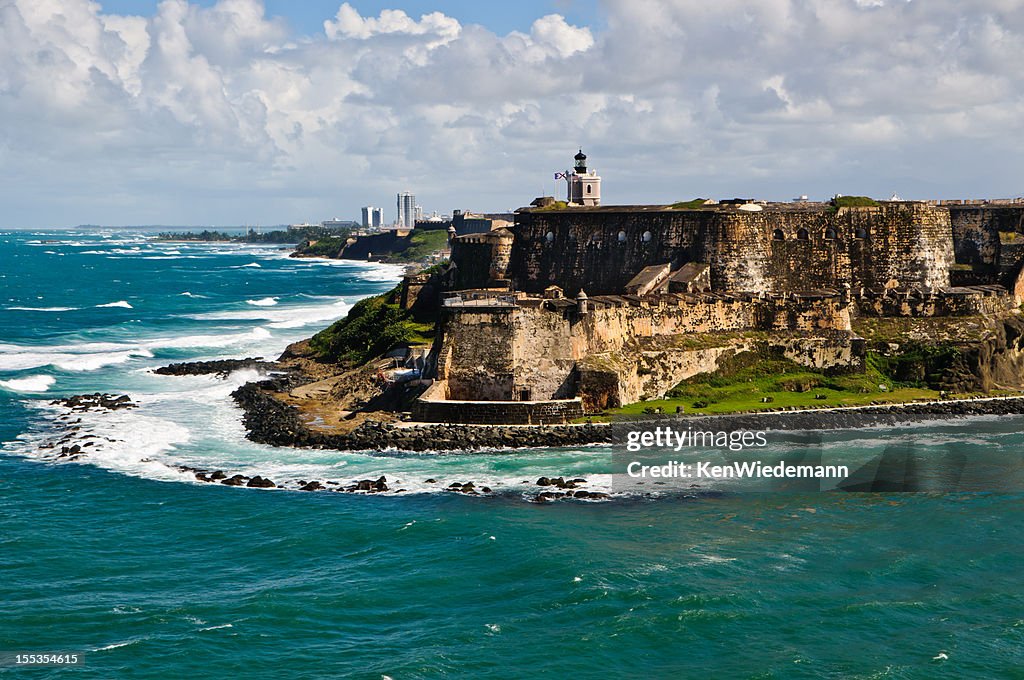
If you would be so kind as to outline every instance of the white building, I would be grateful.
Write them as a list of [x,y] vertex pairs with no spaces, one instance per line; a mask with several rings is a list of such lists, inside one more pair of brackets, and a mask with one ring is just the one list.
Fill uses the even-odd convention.
[[586,164],[587,157],[580,149],[574,158],[575,162],[575,171],[571,173],[565,172],[568,187],[567,192],[567,201],[571,204],[585,206],[595,206],[600,205],[601,193],[601,178],[592,170],[588,171]]
[[371,206],[366,206],[361,209],[361,223],[364,228],[379,228],[383,226],[384,219],[383,214],[384,212],[382,208],[378,208]]
[[414,228],[416,217],[416,197],[411,193],[407,191],[397,194],[397,214],[396,225],[401,228]]

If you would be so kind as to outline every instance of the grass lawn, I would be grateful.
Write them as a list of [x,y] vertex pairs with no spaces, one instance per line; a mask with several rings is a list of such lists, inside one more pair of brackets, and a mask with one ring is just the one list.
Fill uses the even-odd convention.
[[670,391],[665,399],[639,402],[608,411],[606,415],[641,415],[647,410],[661,408],[664,413],[673,414],[680,405],[685,413],[715,414],[794,407],[803,408],[868,405],[872,402],[900,403],[909,401],[939,399],[939,392],[922,385],[898,383],[875,368],[877,362],[869,361],[867,371],[862,374],[831,376],[810,370],[787,359],[762,355],[754,352],[744,352],[727,359],[716,373],[698,375],[684,381]]
[[[609,415],[642,415],[646,409],[661,407],[664,413],[673,414],[678,406],[682,406],[685,413],[704,414],[716,414],[773,409],[783,407],[824,407],[868,405],[872,402],[900,403],[917,399],[938,399],[940,393],[930,389],[907,387],[885,392],[878,390],[866,394],[820,387],[804,393],[744,388],[729,391],[725,390],[711,393],[713,403],[703,398],[672,398],[634,403],[608,412]],[[695,409],[694,404],[702,401],[708,404],[704,407]],[[770,397],[775,400],[767,404],[760,401],[764,397]],[[819,393],[828,397],[823,400],[814,398]]]
[[448,234],[446,230],[432,230],[416,229],[411,232],[409,247],[399,253],[389,256],[393,259],[401,261],[423,261],[429,259],[433,253],[447,249],[448,245]]

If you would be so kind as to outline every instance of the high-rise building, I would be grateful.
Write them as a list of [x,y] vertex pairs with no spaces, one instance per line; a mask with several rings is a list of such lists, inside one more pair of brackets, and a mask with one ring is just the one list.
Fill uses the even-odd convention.
[[372,208],[371,223],[372,224],[368,225],[378,229],[382,227],[384,223],[384,210],[381,208]]
[[413,228],[415,224],[416,214],[416,200],[414,195],[407,191],[397,194],[397,218],[396,223],[398,227],[405,228]]
[[373,214],[377,209],[372,206],[366,206],[361,208],[361,225],[365,228],[372,226]]

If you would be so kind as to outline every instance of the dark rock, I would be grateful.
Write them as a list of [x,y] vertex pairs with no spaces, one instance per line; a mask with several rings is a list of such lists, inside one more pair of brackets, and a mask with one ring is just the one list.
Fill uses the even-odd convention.
[[256,475],[250,479],[246,486],[253,488],[276,488],[277,485],[274,482],[259,475]]
[[175,363],[152,370],[154,374],[175,376],[215,374],[224,376],[236,370],[251,368],[265,368],[271,370],[278,368],[278,364],[274,362],[267,362],[260,358],[247,358],[243,359],[234,359],[207,361]]
[[230,486],[244,486],[248,478],[240,474],[237,474],[229,478],[222,480],[221,483],[222,484]]
[[301,491],[315,491],[324,490],[327,488],[318,481],[313,481],[308,483],[300,488]]
[[210,475],[210,479],[216,481],[225,479],[227,476],[223,471],[217,470]]

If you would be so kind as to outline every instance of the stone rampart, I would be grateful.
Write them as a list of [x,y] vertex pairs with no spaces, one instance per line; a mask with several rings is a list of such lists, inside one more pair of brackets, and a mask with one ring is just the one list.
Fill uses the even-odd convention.
[[447,399],[447,386],[444,381],[436,381],[413,405],[412,418],[419,422],[435,422],[473,424],[523,424],[546,425],[567,423],[584,415],[581,398],[558,400],[532,401],[464,401]]
[[[839,208],[823,207],[795,209],[771,208],[753,212],[722,207],[678,211],[654,206],[613,207],[557,210],[524,210],[517,213],[507,275],[518,290],[536,293],[551,285],[559,285],[570,297],[582,288],[589,294],[621,294],[629,280],[646,267],[670,263],[674,271],[689,262],[709,263],[712,290],[786,293],[820,289],[842,290],[847,283],[853,290],[883,288],[895,280],[899,286],[949,287],[949,268],[954,264],[953,235],[948,208],[910,202],[892,202],[873,207]],[[463,255],[454,251],[453,258],[459,266]]]

